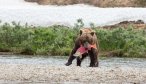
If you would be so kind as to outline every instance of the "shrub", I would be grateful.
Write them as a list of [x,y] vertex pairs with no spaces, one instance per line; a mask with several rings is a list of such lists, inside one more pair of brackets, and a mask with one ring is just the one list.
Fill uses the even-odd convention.
[[[26,26],[21,26],[20,23],[17,23],[13,22],[13,25],[6,23],[0,26],[0,51],[8,51],[15,52],[23,54],[40,55],[61,55],[61,56],[65,55],[69,55],[69,54],[72,49],[74,45],[74,39],[72,38],[76,38],[79,32],[79,29],[84,26],[82,20],[79,20],[79,25],[78,23],[72,28],[60,25],[55,25],[47,27],[33,27],[25,25]],[[101,28],[95,28],[94,24],[91,24],[93,29],[95,29],[97,36],[99,40],[100,50],[101,52],[105,52],[114,53],[111,55],[116,56],[136,57],[146,57],[146,31],[141,29],[134,29],[129,26],[128,28],[115,28],[110,30]]]

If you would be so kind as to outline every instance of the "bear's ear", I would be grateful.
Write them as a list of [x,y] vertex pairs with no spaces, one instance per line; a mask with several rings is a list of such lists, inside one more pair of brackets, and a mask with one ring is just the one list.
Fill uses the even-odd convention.
[[83,31],[81,29],[80,32],[80,37],[82,35]]
[[95,33],[96,32],[93,32],[89,33],[93,36]]

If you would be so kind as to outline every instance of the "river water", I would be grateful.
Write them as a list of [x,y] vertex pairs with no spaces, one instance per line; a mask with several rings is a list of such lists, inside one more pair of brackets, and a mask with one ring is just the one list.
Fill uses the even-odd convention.
[[[19,55],[0,55],[0,64],[40,64],[58,66],[58,65],[60,66],[64,66],[64,65],[67,61],[68,57],[64,56],[35,56]],[[102,56],[99,60],[99,66],[102,67],[117,67],[115,66],[120,67],[131,67],[142,68],[146,68],[146,59],[144,58],[114,58],[116,57],[112,58],[102,58]],[[87,57],[84,61],[83,59],[82,66],[83,67],[87,67],[89,65],[90,61],[91,60]],[[76,60],[74,60],[72,65],[75,66],[76,64]]]

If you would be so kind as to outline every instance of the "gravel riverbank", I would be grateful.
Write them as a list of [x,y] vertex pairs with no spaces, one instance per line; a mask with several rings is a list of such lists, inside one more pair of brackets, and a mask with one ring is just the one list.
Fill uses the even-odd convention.
[[146,68],[127,67],[99,67],[95,68],[85,67],[69,66],[70,67],[65,66],[61,65],[63,66],[46,65],[38,64],[0,64],[0,83],[39,83],[48,83],[71,84],[95,84],[99,83],[109,84],[145,84],[146,82]]

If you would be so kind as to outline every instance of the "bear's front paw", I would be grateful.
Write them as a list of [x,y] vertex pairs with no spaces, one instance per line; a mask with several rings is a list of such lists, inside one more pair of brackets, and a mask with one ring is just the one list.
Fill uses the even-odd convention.
[[65,65],[68,66],[72,64],[72,63],[67,62]]

